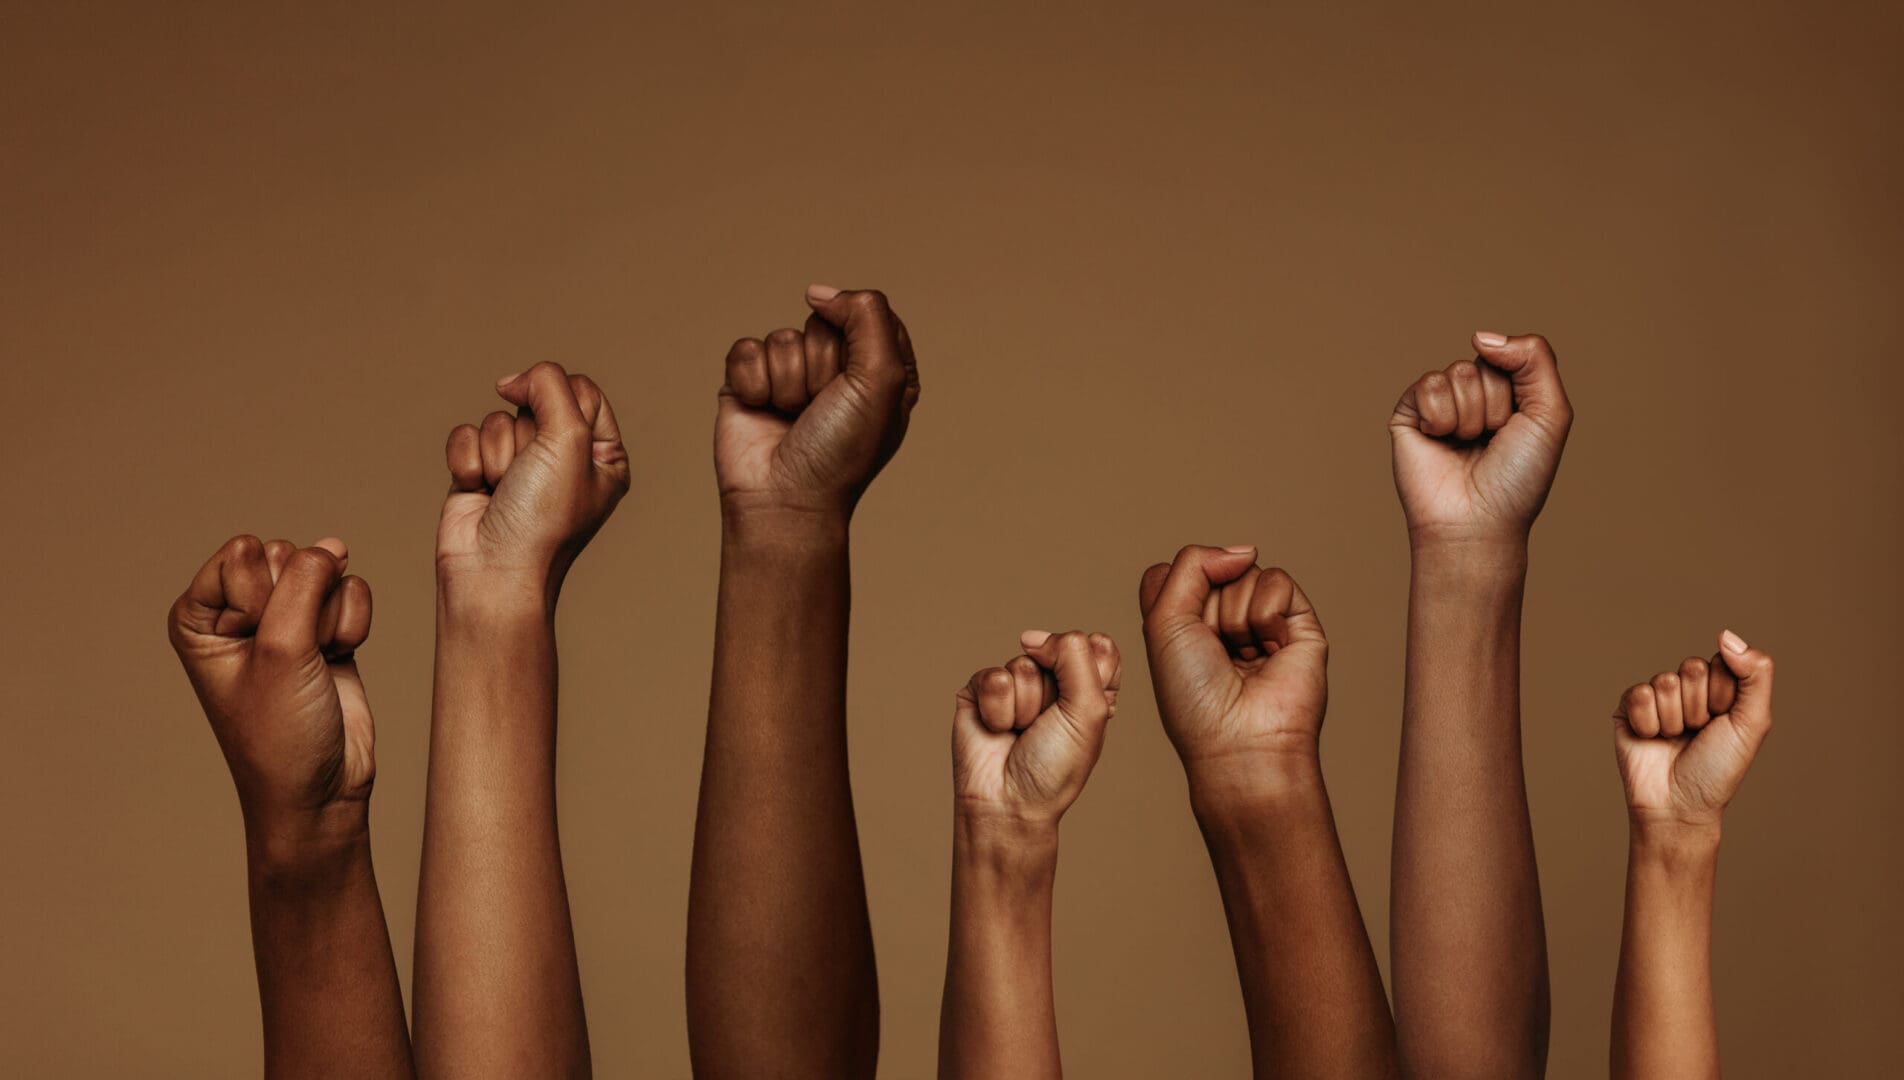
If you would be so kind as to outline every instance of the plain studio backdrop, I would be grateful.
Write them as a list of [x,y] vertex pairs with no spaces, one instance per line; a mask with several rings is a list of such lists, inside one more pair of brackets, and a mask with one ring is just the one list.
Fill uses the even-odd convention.
[[1733,1077],[1874,1075],[1890,1065],[1900,996],[1900,719],[1889,676],[1899,656],[1901,68],[1898,6],[1627,4],[1563,12],[1527,5],[820,4],[595,6],[5,5],[0,21],[0,337],[10,408],[3,463],[6,740],[3,1055],[16,1076],[242,1076],[261,1060],[238,810],[225,767],[164,637],[163,613],[203,559],[230,534],[347,539],[378,611],[362,660],[379,724],[373,840],[398,963],[408,987],[429,718],[433,537],[448,429],[498,406],[492,380],[547,358],[597,377],[622,417],[635,489],[572,572],[560,615],[562,836],[599,1074],[685,1076],[683,949],[690,843],[707,694],[718,536],[709,436],[728,343],[802,320],[807,282],[887,289],[917,340],[925,391],[909,437],[856,518],[851,710],[853,774],[880,965],[885,1075],[931,1073],[947,925],[951,695],[972,670],[1012,656],[1022,628],[1108,630],[1133,662],[1103,760],[1065,827],[1056,911],[1056,989],[1065,1060],[1078,1077],[1242,1076],[1248,1040],[1218,895],[1141,663],[1138,574],[1186,542],[1258,544],[1314,597],[1334,645],[1324,764],[1359,898],[1384,965],[1408,559],[1383,422],[1418,373],[1465,357],[1471,330],[1542,331],[1556,343],[1579,420],[1534,543],[1525,625],[1524,746],[1552,954],[1554,1077],[1603,1074],[1620,916],[1626,829],[1607,716],[1621,690],[1736,630],[1779,658],[1778,726],[1727,819],[1714,957],[1725,1060]]

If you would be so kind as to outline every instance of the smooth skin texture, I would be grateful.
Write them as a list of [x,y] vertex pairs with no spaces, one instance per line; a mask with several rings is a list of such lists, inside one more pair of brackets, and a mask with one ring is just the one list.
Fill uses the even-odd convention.
[[1255,548],[1188,546],[1170,563],[1151,566],[1141,578],[1139,599],[1159,714],[1185,768],[1193,810],[1206,841],[1224,902],[1248,1019],[1255,1076],[1372,1078],[1397,1075],[1395,1032],[1378,968],[1347,870],[1320,769],[1319,740],[1327,702],[1327,640],[1314,607],[1286,571],[1254,566]]
[[231,770],[244,818],[252,931],[261,1003],[266,1077],[406,1077],[413,1074],[409,1032],[370,851],[368,802],[374,780],[374,724],[354,655],[371,630],[371,593],[362,578],[344,575],[348,552],[341,540],[325,539],[308,548],[246,535],[232,538],[207,561],[169,611],[168,632]]
[[1519,700],[1520,620],[1532,526],[1553,483],[1573,415],[1552,351],[1543,337],[1480,333],[1471,339],[1478,356],[1423,375],[1403,393],[1389,421],[1395,480],[1411,540],[1411,570],[1404,707],[1391,875],[1391,967],[1396,1028],[1405,1073],[1422,1077],[1540,1076],[1548,1053],[1549,997],[1544,929],[1521,755]]
[[882,293],[810,286],[805,327],[737,341],[728,354],[715,425],[715,460],[723,527],[712,686],[693,853],[687,936],[687,1003],[690,1049],[695,1074],[703,1077],[872,1076],[877,1060],[879,1025],[877,977],[848,773],[845,693],[850,592],[849,525],[859,499],[902,440],[921,389],[909,335]]
[[950,937],[940,1030],[939,1075],[946,1078],[1054,1078],[1062,1076],[1053,992],[1051,924],[1060,819],[1078,797],[1101,752],[1121,680],[1121,658],[1113,641],[1102,633],[1026,631],[1020,638],[1024,653],[1002,666],[979,670],[956,695],[953,728],[954,851]]
[[1627,689],[1613,715],[1615,752],[1627,802],[1630,834],[1624,925],[1612,1020],[1611,1075],[1624,1080],[1696,1080],[1721,1076],[1710,967],[1712,916],[1722,818],[1772,727],[1773,658],[1726,630],[1711,661],[1689,656],[1679,667]]
[[553,615],[568,568],[629,488],[631,467],[610,405],[592,380],[543,362],[498,382],[497,393],[516,408],[452,430],[445,451],[452,484],[438,526],[435,684],[415,955],[414,1021],[418,1064],[426,1076],[587,1076],[591,1070],[583,999],[562,866],[556,816],[557,657]]

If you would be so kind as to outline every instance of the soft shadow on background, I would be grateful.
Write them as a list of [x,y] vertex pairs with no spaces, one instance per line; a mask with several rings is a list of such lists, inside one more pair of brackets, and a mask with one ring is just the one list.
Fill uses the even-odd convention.
[[[1517,4],[1417,5],[835,5],[392,11],[385,5],[8,5],[0,15],[0,351],[12,405],[1,481],[7,782],[0,1032],[17,1076],[242,1076],[260,1061],[238,812],[223,764],[161,631],[168,601],[227,535],[344,536],[376,595],[376,627],[362,658],[379,724],[374,844],[406,986],[422,811],[433,611],[430,554],[446,431],[493,408],[492,379],[545,358],[594,374],[614,400],[635,458],[635,490],[571,575],[562,613],[562,829],[599,1074],[684,1076],[683,942],[691,829],[707,688],[718,533],[708,443],[726,345],[802,319],[808,281],[886,288],[914,330],[926,389],[906,445],[863,505],[856,527],[851,749],[885,1002],[884,1073],[931,1072],[947,918],[951,693],[976,667],[1004,660],[1025,627],[1107,629],[1136,656],[1138,572],[1186,542],[1257,543],[1316,599],[1335,648],[1324,762],[1360,899],[1383,958],[1407,561],[1383,420],[1410,379],[1463,356],[1472,329],[1548,333],[1580,417],[1536,541],[1526,624],[1525,749],[1552,951],[1554,1077],[1603,1076],[1626,835],[1607,717],[1619,690],[1737,630],[1779,658],[1778,728],[1727,821],[1714,961],[1729,1076],[1874,1075],[1888,1067],[1900,995],[1900,717],[1888,676],[1900,651],[1900,201],[1898,6],[1674,3],[1548,11]],[[1247,1037],[1218,898],[1140,662],[1092,785],[1067,821],[1056,917],[1058,1002],[1066,1062],[1078,1077],[1242,1076]]]

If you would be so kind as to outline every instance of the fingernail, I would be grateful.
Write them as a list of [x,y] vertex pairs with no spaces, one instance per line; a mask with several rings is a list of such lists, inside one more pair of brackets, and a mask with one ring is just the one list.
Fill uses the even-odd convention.
[[1747,643],[1740,637],[1728,629],[1722,632],[1720,640],[1721,646],[1725,651],[1735,654],[1743,654],[1748,648]]
[[807,298],[811,301],[817,303],[824,303],[833,299],[842,291],[838,288],[822,284],[810,284],[806,291]]
[[1253,553],[1256,549],[1254,545],[1232,545],[1224,547],[1224,551],[1234,554],[1248,554]]
[[1039,630],[1028,630],[1021,633],[1021,645],[1028,650],[1042,646],[1051,636],[1050,632]]
[[1498,333],[1486,331],[1481,331],[1474,335],[1476,341],[1480,344],[1487,347],[1501,347],[1507,344],[1507,337]]
[[506,387],[520,377],[521,373],[519,372],[502,376],[496,380],[496,387],[499,389]]
[[327,537],[318,540],[314,545],[330,552],[341,562],[348,562],[348,548],[345,542],[341,539],[333,537]]

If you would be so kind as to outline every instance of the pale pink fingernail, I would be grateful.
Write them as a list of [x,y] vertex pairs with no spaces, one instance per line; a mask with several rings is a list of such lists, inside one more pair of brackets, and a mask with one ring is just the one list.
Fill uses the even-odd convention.
[[1721,646],[1725,651],[1735,654],[1743,654],[1748,648],[1747,642],[1727,628],[1722,633],[1720,640]]
[[1256,549],[1254,545],[1231,545],[1224,548],[1226,552],[1234,554],[1246,554],[1253,553]]
[[341,539],[333,537],[327,537],[317,540],[314,546],[325,549],[331,553],[341,562],[346,562],[348,558],[348,548],[345,542]]
[[807,288],[806,293],[808,300],[817,303],[824,303],[833,299],[842,291],[837,288],[829,285],[819,284],[810,284]]
[[1476,342],[1486,347],[1495,348],[1505,346],[1508,341],[1507,337],[1496,332],[1481,331],[1474,335]]
[[520,377],[521,372],[506,375],[497,379],[495,384],[498,389],[502,389],[512,383]]
[[1028,630],[1021,633],[1021,646],[1027,649],[1038,648],[1047,642],[1051,636],[1050,632],[1039,630]]

